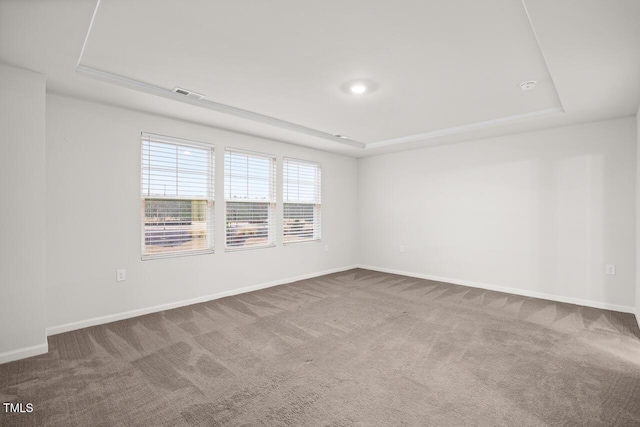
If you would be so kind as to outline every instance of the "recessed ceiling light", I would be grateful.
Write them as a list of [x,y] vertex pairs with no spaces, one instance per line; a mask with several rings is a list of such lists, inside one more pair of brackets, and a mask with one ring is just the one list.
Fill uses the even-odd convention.
[[369,80],[355,80],[344,83],[341,87],[343,91],[349,94],[354,95],[362,95],[370,93],[374,91],[378,87],[375,83]]
[[355,83],[351,85],[350,85],[349,89],[351,93],[359,95],[364,93],[367,91],[367,87],[365,84],[361,83]]
[[538,81],[527,81],[520,83],[519,87],[524,91],[527,91],[531,90],[536,86],[537,82]]

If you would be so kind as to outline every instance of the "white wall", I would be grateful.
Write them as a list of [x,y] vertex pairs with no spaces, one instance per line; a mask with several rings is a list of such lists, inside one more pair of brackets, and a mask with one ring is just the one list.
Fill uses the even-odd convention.
[[636,136],[637,142],[636,146],[637,154],[637,161],[636,165],[637,169],[636,192],[636,282],[635,297],[636,317],[639,327],[640,325],[640,106],[636,116]]
[[[515,293],[543,297],[632,312],[635,305],[635,194],[636,152],[635,119],[626,118],[366,158],[359,162],[359,262],[366,266],[494,289],[505,288]],[[604,263],[616,264],[618,273],[614,276],[604,274]]]
[[[2,257],[2,292],[13,305],[0,311],[1,322],[21,327],[1,332],[0,352],[43,344],[45,305],[50,334],[132,315],[161,306],[349,267],[357,263],[381,269],[551,298],[628,311],[640,306],[640,279],[635,281],[635,224],[636,128],[636,119],[628,118],[372,157],[358,160],[314,150],[50,94],[46,102],[46,206],[35,202],[44,198],[44,76],[3,67],[2,142],[19,157],[29,155],[40,167],[24,168],[24,164],[3,156],[3,182],[10,182],[22,173],[22,186],[3,189],[3,201],[15,200],[24,207],[19,220],[29,224],[29,263],[18,276],[14,267],[24,265],[25,254],[15,254],[16,237],[2,240],[4,254],[13,251],[15,255]],[[225,146],[271,153],[318,161],[323,165],[323,242],[228,253],[224,253],[222,202],[223,175],[222,154]],[[214,143],[217,151],[216,180],[216,254],[147,261],[140,261],[139,133],[143,131]],[[41,299],[45,270],[42,234],[46,234],[46,299]],[[616,263],[616,276],[604,276],[604,263]],[[115,269],[127,268],[127,281],[115,282]],[[3,236],[20,233],[19,226],[2,229]],[[10,92],[11,88],[22,88],[20,93]],[[9,146],[6,141],[23,141]]]
[[[119,313],[140,314],[139,310],[239,289],[347,267],[355,264],[357,255],[357,159],[195,125],[179,121],[53,95],[47,97],[47,280],[46,299],[48,332],[53,333],[115,319]],[[223,155],[225,146],[270,153],[277,155],[279,172],[283,155],[321,162],[323,175],[323,242],[283,246],[280,241],[277,247],[224,253],[223,178]],[[216,149],[216,254],[140,261],[140,131],[212,143]],[[127,281],[115,282],[117,268],[127,269]],[[329,253],[323,250],[329,244]]]
[[45,269],[45,106],[45,79],[44,75],[0,64],[0,139],[2,150],[0,157],[0,249],[0,363],[46,352],[44,297]]

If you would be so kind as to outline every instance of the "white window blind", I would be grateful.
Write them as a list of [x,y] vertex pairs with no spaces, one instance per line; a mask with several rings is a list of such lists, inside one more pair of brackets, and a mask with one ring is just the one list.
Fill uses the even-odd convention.
[[276,165],[274,156],[232,149],[227,149],[225,153],[225,190],[226,212],[226,246],[227,250],[243,249],[275,245],[275,206],[276,202],[275,187],[275,171]]
[[214,148],[209,145],[167,137],[143,133],[141,140],[142,259],[213,252],[214,248],[213,234],[214,214]]
[[284,244],[290,243],[321,240],[321,168],[318,163],[293,159],[285,157],[283,163],[283,222]]

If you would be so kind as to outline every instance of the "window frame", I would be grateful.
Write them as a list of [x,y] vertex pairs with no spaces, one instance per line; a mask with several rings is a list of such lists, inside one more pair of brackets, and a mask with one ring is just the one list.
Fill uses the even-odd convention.
[[[224,164],[224,222],[225,226],[224,239],[225,252],[233,252],[276,247],[277,241],[277,233],[276,229],[277,219],[277,162],[276,155],[231,147],[225,147]],[[267,182],[269,187],[269,199],[231,199],[231,184],[230,180],[233,173],[228,169],[227,156],[232,154],[245,155],[249,157],[261,158],[269,161],[268,171],[269,175]],[[262,244],[253,244],[245,246],[244,244],[238,246],[229,244],[228,219],[229,214],[228,203],[254,203],[267,204],[267,242]],[[247,168],[247,182],[249,181],[250,172]],[[249,193],[249,188],[247,183],[247,194]],[[226,193],[229,185],[229,194]]]
[[[141,132],[140,137],[140,194],[141,206],[140,210],[141,226],[140,234],[141,238],[141,260],[148,260],[200,255],[215,253],[215,163],[216,159],[215,152],[215,144],[162,135],[146,132]],[[208,197],[194,197],[174,195],[168,196],[163,196],[144,194],[145,164],[144,166],[145,143],[157,142],[178,147],[198,149],[207,151],[207,163],[206,167],[208,180]],[[206,203],[205,211],[206,215],[205,228],[206,249],[180,250],[156,253],[147,253],[146,248],[147,231],[146,218],[146,201],[161,201],[159,200],[174,201],[202,201]],[[147,165],[149,175],[152,168]],[[151,191],[151,181],[147,186]]]
[[[304,243],[322,242],[322,165],[318,162],[290,157],[284,156],[282,164],[282,198],[283,202],[282,217],[282,235],[283,245],[292,245]],[[316,169],[316,175],[314,181],[314,186],[317,198],[313,201],[289,201],[288,183],[289,179],[287,169],[287,163],[292,163],[313,165]],[[294,205],[296,204],[313,205],[313,239],[286,240],[285,212],[287,204]]]

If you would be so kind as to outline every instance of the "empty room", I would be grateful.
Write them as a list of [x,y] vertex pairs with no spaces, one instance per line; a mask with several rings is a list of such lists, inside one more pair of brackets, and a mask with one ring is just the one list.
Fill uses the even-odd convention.
[[0,426],[640,426],[640,0],[402,0],[398,1],[204,0],[0,0]]

